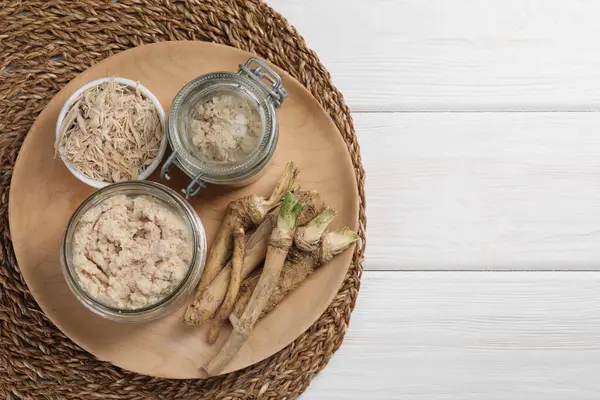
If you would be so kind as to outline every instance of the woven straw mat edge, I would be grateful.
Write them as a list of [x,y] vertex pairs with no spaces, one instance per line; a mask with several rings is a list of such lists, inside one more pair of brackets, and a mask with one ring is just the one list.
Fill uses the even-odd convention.
[[[82,0],[78,1],[0,0],[0,238],[2,246],[0,277],[0,394],[10,399],[293,399],[305,390],[313,376],[323,368],[342,342],[359,289],[365,241],[365,225],[364,172],[349,110],[315,53],[307,48],[305,41],[283,17],[258,0],[188,0],[184,1],[154,0]],[[34,120],[53,96],[74,77],[95,63],[127,48],[169,40],[202,40],[228,45],[257,54],[285,70],[307,87],[333,119],[345,141],[355,169],[360,198],[359,233],[362,240],[355,252],[352,265],[339,292],[327,310],[313,326],[290,345],[268,359],[238,372],[206,380],[167,380],[138,375],[95,359],[59,332],[40,310],[21,276],[11,245],[7,213],[9,188],[12,170],[20,147]]]

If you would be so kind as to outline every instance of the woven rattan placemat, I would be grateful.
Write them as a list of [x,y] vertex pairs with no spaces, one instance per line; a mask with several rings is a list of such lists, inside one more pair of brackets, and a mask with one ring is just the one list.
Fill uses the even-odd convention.
[[[364,171],[350,113],[340,93],[333,85],[329,74],[293,27],[280,15],[260,1],[173,0],[0,0],[0,237],[2,248],[0,278],[0,394],[9,399],[267,399],[293,399],[306,389],[312,377],[322,369],[342,342],[360,285],[365,229]],[[290,345],[270,358],[236,373],[206,380],[169,380],[137,375],[96,359],[69,340],[45,317],[30,294],[21,275],[12,250],[7,214],[9,189],[13,166],[23,140],[35,119],[51,98],[70,80],[93,64],[115,53],[139,45],[169,40],[202,40],[233,46],[259,55],[287,71],[309,89],[333,119],[346,143],[356,172],[360,200],[359,231],[362,241],[355,252],[352,265],[338,294],[327,310],[313,326]]]

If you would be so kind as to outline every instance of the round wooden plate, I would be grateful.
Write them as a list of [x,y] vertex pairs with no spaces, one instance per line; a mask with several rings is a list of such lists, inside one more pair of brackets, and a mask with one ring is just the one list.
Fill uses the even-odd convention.
[[[21,149],[13,174],[9,202],[9,217],[13,243],[19,266],[31,292],[42,309],[58,328],[79,345],[100,359],[141,374],[171,378],[205,378],[201,369],[216,352],[231,331],[225,328],[214,346],[206,344],[207,327],[191,328],[182,323],[183,307],[169,317],[146,323],[130,324],[113,322],[97,316],[85,309],[70,292],[62,275],[59,260],[59,245],[69,217],[78,205],[95,190],[73,177],[60,160],[53,157],[54,128],[59,110],[69,95],[86,82],[105,76],[119,76],[138,81],[155,93],[167,111],[178,90],[196,76],[213,71],[236,71],[238,64],[246,61],[252,54],[232,48],[203,42],[168,42],[135,48],[118,54],[95,65],[74,79],[54,97],[34,123]],[[264,177],[252,185],[239,189],[210,186],[191,201],[203,221],[210,245],[230,200],[253,193],[268,195],[287,160],[293,160],[300,168],[298,183],[308,189],[317,189],[329,205],[340,212],[331,228],[346,226],[356,229],[358,224],[358,198],[356,181],[347,147],[327,114],[305,88],[286,73],[276,68],[281,75],[289,96],[278,111],[280,126],[280,138],[274,159]],[[277,308],[260,322],[247,342],[224,372],[230,372],[263,360],[286,346],[314,323],[332,301],[342,283],[351,261],[352,251],[349,249],[321,268]],[[180,174],[168,183],[179,191],[186,183]]]

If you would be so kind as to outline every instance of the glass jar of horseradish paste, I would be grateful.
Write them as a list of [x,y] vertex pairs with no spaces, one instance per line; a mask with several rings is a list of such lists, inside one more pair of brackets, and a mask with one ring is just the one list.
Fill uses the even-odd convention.
[[151,320],[168,315],[177,309],[198,284],[203,270],[207,251],[205,231],[197,213],[183,197],[168,187],[150,181],[128,181],[109,185],[95,192],[78,207],[69,220],[63,239],[60,256],[63,273],[69,288],[78,300],[88,309],[96,314],[108,319],[121,322],[138,322]]
[[287,96],[280,77],[275,71],[258,58],[253,57],[243,64],[239,64],[239,72],[214,72],[197,77],[180,90],[173,102],[169,113],[168,136],[172,152],[161,168],[161,177],[169,180],[169,170],[173,165],[183,171],[190,179],[189,184],[182,190],[186,197],[193,196],[208,184],[244,186],[256,180],[273,156],[278,140],[278,124],[276,110]]

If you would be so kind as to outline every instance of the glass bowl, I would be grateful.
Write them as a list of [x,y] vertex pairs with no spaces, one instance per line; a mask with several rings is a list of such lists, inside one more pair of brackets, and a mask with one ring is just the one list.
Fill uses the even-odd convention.
[[[64,276],[70,289],[77,299],[87,308],[98,315],[111,320],[125,322],[137,322],[146,321],[162,317],[176,310],[193,291],[199,282],[204,266],[206,255],[206,237],[202,223],[198,215],[191,205],[172,189],[157,183],[146,181],[129,181],[112,184],[95,192],[82,203],[75,211],[69,221],[62,241],[60,258]],[[190,258],[190,264],[184,277],[177,287],[169,294],[157,302],[141,308],[117,308],[103,303],[85,291],[80,282],[73,265],[73,251],[74,235],[81,219],[91,208],[116,195],[124,195],[133,197],[148,196],[165,206],[182,219],[189,230],[192,241],[192,254]]]

